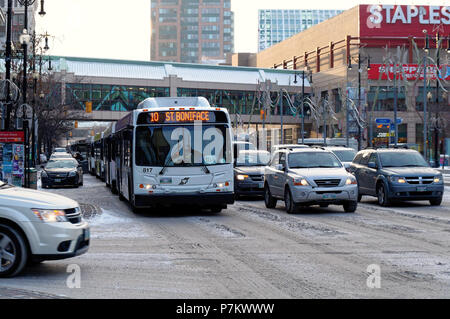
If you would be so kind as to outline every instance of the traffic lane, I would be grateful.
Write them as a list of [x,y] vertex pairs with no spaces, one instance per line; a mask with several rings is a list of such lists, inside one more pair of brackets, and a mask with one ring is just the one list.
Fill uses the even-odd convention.
[[[91,221],[93,236],[90,253],[69,261],[51,262],[27,269],[23,277],[8,281],[12,285],[80,298],[293,298],[364,297],[370,298],[387,297],[424,297],[448,295],[448,286],[442,285],[433,273],[420,271],[407,263],[410,259],[431,260],[429,256],[445,255],[435,243],[424,243],[403,230],[384,226],[401,224],[405,217],[394,215],[395,221],[383,222],[392,214],[385,211],[377,212],[362,205],[356,214],[345,214],[339,206],[326,209],[311,208],[299,215],[287,215],[281,203],[274,211],[266,209],[262,201],[247,200],[238,202],[223,213],[216,216],[198,212],[191,216],[172,211],[157,214],[165,217],[135,216],[127,205],[108,193],[108,189],[92,177],[88,177],[87,188],[52,190],[103,208],[101,215],[96,215]],[[368,264],[381,264],[383,279],[382,289],[369,289],[366,284]],[[66,288],[67,265],[71,263],[77,263],[82,271],[81,289]],[[398,266],[391,259],[404,262]]]

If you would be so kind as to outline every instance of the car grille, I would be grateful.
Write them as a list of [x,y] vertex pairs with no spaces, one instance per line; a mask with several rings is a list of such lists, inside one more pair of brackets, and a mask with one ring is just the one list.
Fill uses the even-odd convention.
[[250,178],[254,181],[263,181],[264,179],[263,175],[251,175]]
[[66,218],[73,224],[77,224],[81,223],[82,220],[81,215],[81,211],[78,207],[77,209],[73,208],[75,209],[66,209],[65,212]]
[[314,180],[315,183],[320,187],[336,187],[340,184],[341,180],[339,179],[326,179],[322,180]]
[[408,184],[417,185],[423,184],[422,185],[432,184],[434,180],[434,177],[430,176],[426,177],[407,177],[405,178]]
[[54,179],[55,178],[66,178],[68,174],[66,173],[48,173],[48,175],[49,177]]

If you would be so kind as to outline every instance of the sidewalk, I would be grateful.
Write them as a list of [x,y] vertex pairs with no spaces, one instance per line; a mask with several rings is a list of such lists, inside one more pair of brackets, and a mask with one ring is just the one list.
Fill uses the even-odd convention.
[[68,299],[67,297],[55,295],[48,294],[34,291],[30,291],[21,289],[10,288],[0,287],[0,299]]

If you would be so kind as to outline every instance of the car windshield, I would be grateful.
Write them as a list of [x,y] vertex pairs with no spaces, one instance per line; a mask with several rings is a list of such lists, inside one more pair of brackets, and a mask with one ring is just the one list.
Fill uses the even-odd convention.
[[56,152],[64,152],[65,154],[66,150],[67,149],[61,148],[57,148],[53,151]]
[[429,166],[424,159],[420,153],[416,152],[379,152],[379,155],[382,167],[427,167]]
[[73,157],[69,154],[55,154],[50,157],[54,158],[71,158]]
[[[136,130],[136,165],[141,166],[172,167],[181,167],[230,164],[232,163],[231,154],[231,146],[227,146],[228,126],[223,124],[217,125],[202,125],[199,133],[195,132],[194,125],[174,126],[139,126]],[[197,133],[200,138],[197,140]]]
[[236,166],[266,166],[270,160],[270,153],[267,151],[243,151],[239,152],[239,155],[236,161]]
[[343,162],[352,162],[357,153],[356,151],[352,150],[333,150],[333,153]]
[[327,152],[295,152],[290,154],[289,155],[288,160],[289,168],[295,169],[296,168],[338,168],[343,166],[338,159],[334,154]]
[[77,166],[77,162],[73,160],[60,160],[58,161],[52,161],[47,164],[46,169],[63,168],[76,168]]

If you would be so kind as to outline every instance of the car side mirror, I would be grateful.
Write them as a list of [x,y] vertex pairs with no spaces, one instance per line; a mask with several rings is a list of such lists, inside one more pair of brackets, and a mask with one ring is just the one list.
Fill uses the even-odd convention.
[[280,164],[278,164],[275,166],[276,170],[284,171],[284,165]]
[[372,162],[370,163],[368,163],[368,167],[372,169],[377,169],[377,164]]

